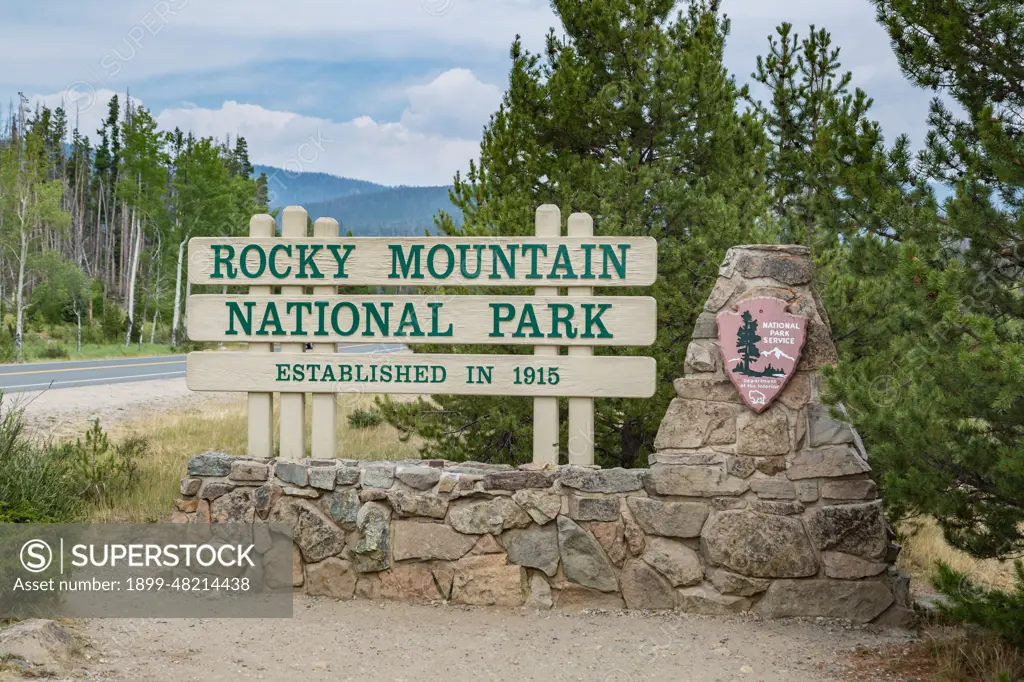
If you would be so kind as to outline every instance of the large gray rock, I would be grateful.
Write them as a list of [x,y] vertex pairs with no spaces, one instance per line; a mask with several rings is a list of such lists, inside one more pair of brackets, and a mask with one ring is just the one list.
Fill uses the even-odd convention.
[[398,514],[403,517],[418,516],[441,519],[445,517],[449,502],[447,497],[431,492],[412,492],[404,490],[392,489],[387,492],[387,499]]
[[684,364],[684,371],[688,373],[709,373],[718,371],[718,355],[717,350],[708,346],[706,341],[702,342],[698,340],[690,343],[687,349]]
[[453,578],[452,599],[455,603],[482,606],[519,606],[524,603],[528,589],[526,571],[518,566],[508,565],[503,555],[468,556],[456,563]]
[[837,552],[826,551],[822,553],[822,562],[825,575],[832,578],[841,579],[859,579],[877,575],[885,571],[889,566],[883,561],[872,561],[848,554]]
[[858,623],[866,623],[878,616],[893,603],[893,595],[883,583],[875,580],[855,581],[820,579],[804,580],[779,580],[772,583],[757,607],[757,612],[765,618],[806,617],[823,617],[848,619]]
[[702,582],[704,572],[700,559],[696,552],[679,541],[661,537],[652,537],[647,539],[646,550],[642,557],[644,561],[654,567],[666,577],[673,587],[688,586]]
[[396,468],[394,464],[372,464],[363,468],[360,483],[363,488],[390,489],[394,482],[395,472]]
[[337,599],[350,599],[354,594],[357,578],[350,562],[332,557],[318,563],[305,564],[305,592],[312,596],[325,596]]
[[557,570],[559,560],[558,531],[554,525],[541,526],[534,524],[526,528],[506,530],[500,537],[501,543],[507,552],[509,561],[519,566],[539,569],[549,576],[554,576]]
[[833,550],[870,559],[880,559],[884,557],[888,542],[887,531],[882,509],[882,501],[877,501],[859,504],[827,506],[814,509],[807,515],[806,522],[808,531],[818,550]]
[[749,577],[773,578],[814,576],[818,571],[818,564],[813,548],[800,520],[796,518],[764,514],[742,510],[720,512],[712,517],[702,535],[702,545],[710,562]]
[[466,534],[478,534],[490,533],[496,535],[509,528],[529,526],[531,517],[509,497],[497,497],[492,499],[474,500],[459,500],[451,504],[448,514],[448,523],[459,532]]
[[358,483],[361,475],[361,470],[356,466],[345,465],[337,467],[336,472],[336,486],[343,486],[354,485]]
[[231,471],[231,464],[236,458],[225,453],[215,452],[210,451],[199,455],[194,456],[190,459],[188,464],[187,473],[192,476],[214,476],[219,477],[228,476]]
[[797,498],[796,489],[794,483],[784,478],[764,478],[750,481],[750,487],[761,499],[774,499],[793,500]]
[[750,411],[743,411],[737,420],[736,454],[756,456],[775,456],[787,454],[791,449],[788,420],[781,407],[774,406],[761,414]]
[[871,479],[855,479],[853,480],[843,480],[823,481],[821,488],[821,497],[828,500],[855,500],[874,499],[877,494],[877,485]]
[[534,572],[530,574],[529,583],[529,594],[526,601],[526,606],[533,608],[545,610],[551,608],[553,604],[552,594],[550,586],[545,578],[538,573]]
[[269,517],[270,524],[282,524],[292,529],[294,541],[301,551],[303,559],[309,563],[320,562],[327,558],[341,553],[345,546],[345,535],[343,530],[336,525],[317,508],[315,503],[300,498],[284,497],[273,509]]
[[513,491],[527,489],[546,489],[551,487],[554,479],[554,473],[547,471],[506,471],[489,473],[484,476],[483,487],[488,490],[508,490]]
[[743,246],[730,249],[730,255],[727,255],[727,261],[731,261],[734,272],[748,279],[773,279],[783,284],[792,286],[810,283],[813,273],[813,267],[809,257],[797,254],[768,252],[752,247]]
[[626,545],[633,556],[638,556],[642,554],[645,548],[646,541],[643,529],[637,521],[627,502],[627,499],[620,499],[620,511],[623,527],[623,533]]
[[187,477],[183,477],[180,481],[180,494],[187,497],[196,495],[200,489],[203,481],[201,478]]
[[357,515],[357,527],[360,539],[353,551],[353,557],[356,570],[361,573],[374,572],[387,569],[391,565],[389,525],[391,517],[391,508],[379,502],[368,502],[361,507]]
[[568,495],[568,506],[569,516],[576,521],[616,521],[619,517],[619,497],[582,497],[574,495]]
[[528,513],[534,522],[543,525],[551,521],[560,513],[561,505],[561,496],[555,493],[537,490],[519,490],[513,494],[512,500]]
[[737,407],[731,404],[719,403],[681,398],[676,398],[671,402],[659,428],[654,444],[656,449],[698,448],[706,444],[725,444],[735,442]]
[[619,468],[607,469],[592,469],[584,467],[570,466],[559,471],[558,478],[562,486],[585,492],[616,493],[631,492],[642,489],[642,483],[638,471]]
[[251,488],[241,488],[228,493],[211,502],[211,523],[242,523],[249,524],[253,523],[255,515],[255,506]]
[[337,490],[324,495],[320,501],[328,515],[337,523],[348,530],[355,530],[359,505],[358,493],[354,488],[345,490]]
[[435,601],[445,598],[439,588],[435,573],[428,562],[407,562],[394,565],[391,569],[376,574],[380,578],[379,591],[379,597],[383,599],[413,601]]
[[308,468],[309,484],[312,487],[324,490],[333,490],[336,484],[337,470],[336,466],[312,466]]
[[462,534],[443,523],[428,523],[398,520],[393,523],[393,556],[396,561],[411,559],[432,559],[453,561],[465,555],[476,543],[477,537]]
[[710,568],[707,572],[707,578],[719,593],[723,593],[749,597],[765,591],[773,581],[766,579],[751,578],[717,568]]
[[691,587],[679,588],[677,592],[677,603],[680,610],[686,613],[692,613],[704,615],[729,615],[746,611],[750,608],[750,600],[738,595],[724,595],[707,585],[700,585]]
[[850,425],[831,416],[829,406],[821,404],[812,404],[807,407],[809,438],[811,447],[816,447],[824,445],[835,445],[855,442],[854,434]]
[[559,549],[565,575],[572,582],[604,592],[614,592],[619,589],[614,567],[596,539],[569,518],[560,515],[557,519]]
[[276,484],[268,483],[254,489],[253,494],[253,500],[256,514],[262,519],[266,519],[270,511],[282,496],[283,492],[282,488]]
[[232,484],[219,481],[207,481],[203,487],[199,495],[200,498],[212,501],[234,490],[236,486]]
[[628,507],[637,523],[646,533],[656,535],[687,538],[699,537],[709,513],[708,505],[697,502],[668,502],[635,496],[627,498]]
[[306,465],[296,462],[292,462],[278,461],[275,466],[275,476],[280,480],[298,487],[302,487],[308,485],[308,469]]
[[401,482],[417,490],[426,490],[431,488],[438,483],[441,475],[441,471],[435,467],[413,466],[398,466],[394,475]]
[[630,559],[625,564],[620,574],[621,593],[628,608],[648,610],[673,609],[675,605],[675,592],[667,580],[644,561],[637,559]]
[[257,482],[267,481],[269,475],[268,464],[249,460],[237,460],[231,463],[230,474],[230,479],[234,481]]
[[648,471],[645,477],[645,484],[649,492],[660,495],[707,497],[740,495],[749,488],[749,483],[743,479],[729,476],[724,465],[702,466],[695,466],[664,464],[654,464]]
[[860,458],[854,447],[847,445],[828,446],[797,453],[791,462],[786,472],[788,478],[795,480],[815,478],[839,477],[870,472],[870,468],[864,460]]

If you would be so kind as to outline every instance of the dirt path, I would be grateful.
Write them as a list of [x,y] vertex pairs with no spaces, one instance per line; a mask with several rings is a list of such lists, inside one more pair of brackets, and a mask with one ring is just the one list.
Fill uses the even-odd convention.
[[92,386],[52,389],[44,391],[13,394],[3,399],[12,405],[23,407],[29,430],[34,434],[43,437],[73,437],[81,434],[93,419],[100,418],[102,426],[108,430],[126,420],[145,416],[150,413],[172,409],[185,410],[215,401],[238,400],[238,394],[224,393],[194,393],[187,388],[183,377],[167,379]]
[[90,660],[73,674],[74,679],[174,682],[197,679],[212,682],[232,680],[401,682],[558,681],[632,682],[670,680],[674,682],[815,682],[844,679],[841,661],[853,648],[904,642],[907,636],[816,622],[765,622],[749,619],[609,612],[576,614],[359,601],[342,602],[297,596],[292,619],[85,620],[77,628],[91,643]]

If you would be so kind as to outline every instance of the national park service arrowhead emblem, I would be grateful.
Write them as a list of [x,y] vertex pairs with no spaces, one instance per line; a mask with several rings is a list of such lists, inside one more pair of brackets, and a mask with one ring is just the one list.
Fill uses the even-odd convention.
[[772,297],[748,299],[738,304],[735,311],[724,311],[717,316],[718,339],[724,370],[738,390],[744,403],[757,413],[764,411],[783,389],[795,372],[806,338],[808,318],[787,312],[788,305],[784,300]]

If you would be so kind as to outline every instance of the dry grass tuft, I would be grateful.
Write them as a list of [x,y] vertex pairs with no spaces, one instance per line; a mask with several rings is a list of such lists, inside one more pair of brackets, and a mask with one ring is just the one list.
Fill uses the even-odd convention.
[[845,682],[905,682],[926,680],[937,682],[999,682],[1001,673],[1012,682],[1024,681],[1024,654],[994,635],[960,627],[933,627],[923,630],[921,638],[909,643],[857,650],[846,657],[846,665],[840,676]]
[[[111,429],[112,438],[119,439],[132,435],[144,436],[149,444],[149,452],[139,464],[140,483],[132,493],[117,500],[114,505],[97,509],[93,516],[94,521],[133,523],[155,522],[166,518],[173,509],[173,500],[180,495],[179,484],[191,456],[210,450],[221,451],[236,455],[244,455],[246,451],[247,426],[246,401],[244,395],[229,401],[211,401],[198,408],[152,415],[121,423]],[[368,460],[417,459],[418,443],[414,440],[402,442],[396,429],[385,424],[369,428],[354,430],[349,427],[347,415],[355,409],[372,407],[373,395],[347,394],[338,397],[337,453],[340,458]],[[307,429],[310,416],[307,408]]]
[[950,546],[945,540],[941,530],[932,518],[921,518],[903,523],[898,530],[903,547],[896,565],[912,575],[912,587],[917,592],[931,592],[930,577],[937,561],[943,561],[955,570],[968,574],[980,584],[989,587],[1001,589],[1013,589],[1013,561],[1000,561],[993,559],[977,559]]

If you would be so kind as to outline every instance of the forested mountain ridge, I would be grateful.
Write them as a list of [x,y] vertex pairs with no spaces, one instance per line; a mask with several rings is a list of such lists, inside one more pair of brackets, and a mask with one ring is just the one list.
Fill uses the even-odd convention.
[[456,224],[461,224],[461,212],[449,199],[450,186],[402,186],[390,187],[369,182],[317,172],[293,171],[272,166],[256,165],[253,172],[254,179],[265,174],[269,206],[272,210],[295,204],[306,208],[311,219],[331,217],[339,221],[342,235],[350,231],[357,236],[405,236],[422,235],[426,232],[435,233],[434,217],[440,209],[451,214]]
[[441,210],[451,215],[455,224],[461,224],[462,213],[449,199],[449,186],[433,187],[403,187],[387,188],[371,193],[352,194],[306,205],[310,218],[314,220],[322,216],[332,217],[339,221],[341,234],[347,234],[350,230],[354,236],[422,236],[426,233],[435,234],[434,216]]
[[371,182],[333,175],[321,172],[297,171],[271,166],[256,164],[253,168],[253,179],[258,178],[262,173],[267,176],[268,205],[272,208],[279,208],[290,205],[305,205],[339,197],[385,190],[386,186]]

